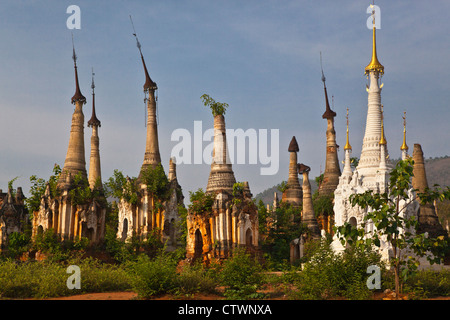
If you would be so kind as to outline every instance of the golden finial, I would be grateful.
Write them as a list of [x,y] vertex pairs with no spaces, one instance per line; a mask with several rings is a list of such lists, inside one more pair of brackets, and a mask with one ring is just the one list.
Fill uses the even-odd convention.
[[384,118],[383,105],[381,105],[381,138],[379,142],[380,145],[386,145],[387,143],[387,142],[384,135]]
[[403,118],[403,143],[400,149],[403,151],[404,150],[408,151],[407,150],[409,149],[406,143],[406,111],[404,111],[404,114],[402,118]]
[[346,145],[344,146],[344,150],[351,150],[352,148],[350,144],[349,143],[349,120],[348,118],[349,110],[347,107],[346,119],[347,123],[346,138]]
[[372,71],[379,72],[377,73],[383,74],[384,72],[384,67],[379,61],[377,57],[376,42],[376,35],[375,16],[375,12],[374,5],[371,5],[372,9],[373,8],[372,12],[373,22],[373,45],[372,58],[370,63],[365,68],[365,74],[367,75]]

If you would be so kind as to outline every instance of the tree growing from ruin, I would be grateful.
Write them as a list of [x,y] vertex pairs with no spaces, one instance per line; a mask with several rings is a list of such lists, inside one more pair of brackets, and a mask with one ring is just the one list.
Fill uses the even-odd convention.
[[210,108],[212,112],[213,116],[220,115],[225,115],[226,109],[230,106],[226,103],[223,103],[217,102],[207,94],[203,94],[201,97],[205,106]]

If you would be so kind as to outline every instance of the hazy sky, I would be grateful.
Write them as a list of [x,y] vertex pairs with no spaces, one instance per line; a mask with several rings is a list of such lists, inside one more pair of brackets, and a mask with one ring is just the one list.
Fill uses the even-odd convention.
[[[343,158],[345,139],[345,109],[350,108],[350,138],[354,157],[360,155],[367,111],[366,79],[363,68],[371,61],[372,33],[366,26],[368,1],[271,1],[267,0],[141,1],[34,1],[2,0],[0,7],[0,188],[6,190],[8,181],[18,176],[14,186],[22,186],[28,196],[31,174],[48,180],[55,162],[63,166],[67,150],[73,105],[69,102],[75,91],[71,38],[74,34],[81,91],[87,100],[84,110],[86,122],[91,117],[91,67],[95,73],[97,115],[102,124],[99,131],[103,181],[117,169],[130,176],[137,176],[144,157],[146,132],[143,85],[145,78],[129,17],[131,13],[151,77],[158,85],[159,141],[163,165],[167,171],[171,151],[178,142],[171,140],[172,132],[181,128],[194,134],[194,121],[202,121],[203,131],[213,126],[213,115],[202,104],[200,97],[205,92],[216,100],[230,105],[225,117],[228,129],[279,129],[279,151],[279,171],[273,175],[260,175],[262,164],[232,165],[237,181],[248,181],[254,195],[288,178],[288,148],[292,136],[296,136],[300,148],[299,161],[311,167],[311,177],[315,177],[324,169],[326,120],[321,117],[325,109],[319,55],[321,51],[329,97],[334,96],[334,109],[340,162]],[[381,29],[377,31],[378,58],[385,67],[382,95],[385,113],[385,131],[391,158],[399,158],[402,135],[402,113],[407,110],[407,142],[412,153],[413,143],[421,143],[426,157],[450,155],[449,111],[450,91],[450,30],[449,23],[450,1],[375,1],[381,9]],[[190,191],[206,187],[210,166],[206,164],[182,164],[177,167],[178,179],[188,200]],[[75,4],[81,9],[81,30],[68,30],[66,8]],[[85,126],[86,162],[89,166],[91,128]]]

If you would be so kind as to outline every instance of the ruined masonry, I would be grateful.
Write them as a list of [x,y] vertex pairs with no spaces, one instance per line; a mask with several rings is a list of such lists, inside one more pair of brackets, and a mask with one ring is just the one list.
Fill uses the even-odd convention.
[[[97,243],[104,238],[105,230],[106,200],[101,185],[94,185],[97,180],[101,181],[98,128],[100,123],[95,114],[94,83],[92,82],[93,97],[92,106],[92,117],[87,124],[92,127],[89,181],[87,175],[85,157],[84,134],[84,116],[82,108],[87,99],[82,95],[79,85],[75,49],[73,47],[73,54],[76,91],[70,102],[76,106],[73,115],[68,148],[64,165],[57,184],[57,194],[52,194],[48,183],[42,198],[39,211],[33,213],[33,236],[52,228],[63,240],[73,240],[83,237],[88,238],[91,244]],[[75,204],[69,193],[74,187],[74,179],[75,175],[81,175],[81,178],[90,183],[90,188],[94,191],[95,196],[86,203]]]
[[[121,198],[118,203],[119,213],[119,221],[117,233],[117,238],[125,241],[133,236],[144,238],[152,232],[158,232],[162,241],[167,243],[167,249],[172,250],[178,245],[177,240],[179,232],[177,228],[180,218],[178,210],[178,206],[184,206],[182,191],[176,176],[176,159],[170,159],[168,181],[169,179],[169,199],[162,201],[151,194],[143,180],[143,176],[149,168],[155,169],[157,166],[161,166],[161,159],[159,148],[156,108],[157,98],[156,93],[157,89],[157,85],[150,77],[141,49],[140,43],[136,38],[145,75],[144,91],[147,110],[146,142],[144,158],[137,181],[138,187],[138,200],[136,204],[132,204]],[[156,205],[157,202],[162,204],[162,206]]]
[[226,258],[232,254],[232,250],[237,247],[244,247],[250,250],[256,251],[258,247],[259,236],[258,229],[258,215],[256,206],[252,201],[252,195],[247,181],[243,183],[244,187],[242,194],[233,197],[233,187],[236,181],[228,156],[226,138],[225,120],[223,115],[219,114],[214,117],[214,138],[213,159],[207,186],[206,193],[214,195],[214,201],[211,212],[201,214],[188,210],[187,227],[188,232],[186,252],[187,262],[200,261],[207,264],[214,260],[218,260]]

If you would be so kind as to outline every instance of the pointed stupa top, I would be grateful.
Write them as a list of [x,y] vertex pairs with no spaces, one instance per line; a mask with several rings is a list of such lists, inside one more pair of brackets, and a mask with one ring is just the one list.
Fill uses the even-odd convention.
[[92,82],[91,86],[92,90],[92,114],[91,118],[88,122],[88,126],[91,127],[95,126],[100,127],[101,125],[101,123],[96,116],[95,107],[95,93],[94,88],[95,90],[94,77],[95,74],[94,73],[92,68]]
[[79,101],[83,103],[84,104],[86,103],[86,99],[82,94],[79,85],[77,67],[76,63],[77,57],[75,51],[73,40],[73,36],[72,34],[73,51],[73,55],[72,57],[74,61],[75,78],[76,90],[74,95],[71,99],[71,103],[74,104],[75,104],[76,101]]
[[383,105],[381,105],[381,137],[379,143],[381,145],[386,145],[387,143],[384,133],[384,118]]
[[144,92],[148,92],[150,90],[157,90],[157,86],[155,82],[150,78],[141,49],[141,45],[139,41],[138,40],[137,35],[134,29],[134,25],[130,14],[130,19],[133,29],[134,33],[132,34],[134,35],[136,39],[136,43],[139,50],[144,69],[146,79],[145,83],[143,87],[144,88]]
[[403,151],[404,150],[408,151],[409,148],[408,147],[406,143],[406,111],[404,112],[403,121],[404,119],[403,124],[404,128],[403,129],[403,141],[402,145],[400,149]]
[[321,80],[322,80],[324,86],[325,100],[326,106],[326,110],[322,116],[323,119],[330,119],[335,117],[336,115],[336,114],[330,107],[327,93],[326,82],[325,84],[326,79],[324,75],[323,69],[322,66],[322,57],[320,52],[320,56],[321,68],[322,76]]
[[289,145],[288,151],[291,152],[299,152],[299,147],[297,142],[295,136],[293,136]]
[[348,114],[349,109],[347,107],[347,111],[346,118],[347,122],[346,137],[346,143],[344,147],[344,150],[352,150],[352,148],[349,142],[349,121],[348,116],[349,112]]
[[372,53],[372,57],[370,62],[365,68],[365,73],[366,75],[373,71],[382,74],[384,73],[384,67],[379,61],[377,57],[376,40],[376,35],[375,16],[375,12],[374,5],[371,5],[372,9],[373,8],[372,12],[373,22],[373,40]]

